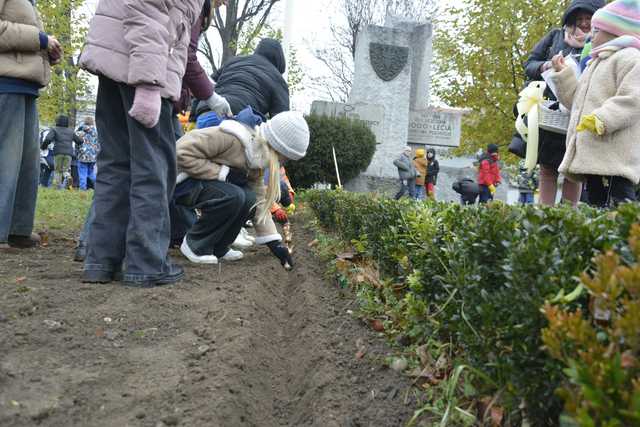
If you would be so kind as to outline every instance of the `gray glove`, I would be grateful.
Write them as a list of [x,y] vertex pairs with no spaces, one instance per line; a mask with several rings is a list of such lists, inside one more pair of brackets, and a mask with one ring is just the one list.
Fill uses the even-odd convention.
[[229,104],[225,98],[218,94],[214,92],[210,98],[206,102],[211,110],[221,117],[231,116],[232,114]]

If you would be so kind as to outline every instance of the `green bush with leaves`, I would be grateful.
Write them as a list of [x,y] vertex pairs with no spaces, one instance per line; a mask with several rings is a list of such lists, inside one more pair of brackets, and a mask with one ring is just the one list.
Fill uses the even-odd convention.
[[635,224],[632,229],[629,244],[635,260],[629,266],[612,250],[596,258],[597,269],[593,275],[583,274],[581,278],[582,285],[587,288],[592,300],[589,311],[571,310],[556,305],[546,304],[544,311],[550,326],[543,331],[543,340],[550,354],[567,366],[566,372],[570,381],[566,381],[558,392],[564,399],[566,411],[573,420],[582,426],[603,426],[610,427],[640,425],[640,225]]
[[310,132],[310,144],[306,156],[298,162],[291,162],[286,165],[288,175],[295,188],[309,188],[318,183],[337,184],[332,147],[335,149],[342,184],[354,178],[367,169],[373,157],[376,147],[375,135],[363,123],[343,118],[336,118],[314,115],[306,117]]
[[500,393],[500,403],[507,409],[509,421],[517,423],[523,400],[525,417],[535,426],[557,425],[563,403],[554,392],[565,379],[564,366],[543,350],[541,331],[548,323],[541,309],[547,300],[571,301],[569,306],[586,308],[588,299],[585,292],[574,292],[578,284],[576,277],[592,266],[592,259],[599,252],[614,248],[629,259],[630,253],[626,240],[630,227],[640,216],[640,206],[624,205],[615,214],[590,209],[511,207],[498,203],[481,207],[464,207],[452,204],[397,202],[382,198],[343,192],[313,191],[306,194],[306,201],[315,213],[321,226],[338,233],[364,256],[376,262],[384,277],[393,282],[408,282],[403,302],[406,313],[405,331],[415,343],[427,342],[434,335],[443,342],[453,342],[462,362],[486,374],[494,381],[478,384],[479,391],[488,395]]

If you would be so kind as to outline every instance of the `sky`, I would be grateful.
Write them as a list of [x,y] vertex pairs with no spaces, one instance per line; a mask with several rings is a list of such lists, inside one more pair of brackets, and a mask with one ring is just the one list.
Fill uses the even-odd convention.
[[[293,6],[293,17],[291,41],[296,50],[298,59],[307,78],[327,75],[328,71],[324,65],[313,56],[313,49],[324,47],[333,41],[330,27],[332,22],[336,23],[344,19],[339,12],[339,6],[340,0],[281,0],[274,6],[271,16],[271,22],[274,27],[284,27],[285,1],[291,1]],[[292,96],[292,108],[303,111],[308,113],[312,100],[321,99],[327,100],[325,96],[316,89],[311,88],[303,82],[303,89]],[[92,16],[98,0],[86,0],[82,10],[86,16]],[[218,35],[215,29],[210,29],[210,40],[218,40]],[[202,63],[207,63],[203,58]],[[442,0],[446,3],[450,0]]]

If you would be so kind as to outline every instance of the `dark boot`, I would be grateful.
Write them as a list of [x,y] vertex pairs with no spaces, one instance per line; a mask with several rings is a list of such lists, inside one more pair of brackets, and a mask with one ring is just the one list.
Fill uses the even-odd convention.
[[40,243],[40,237],[36,234],[32,234],[28,236],[8,235],[8,244],[12,247],[22,249],[37,247]]
[[76,262],[84,262],[85,256],[86,258],[86,253],[87,249],[85,244],[81,242],[82,243],[79,243],[75,251],[74,258],[72,259]]

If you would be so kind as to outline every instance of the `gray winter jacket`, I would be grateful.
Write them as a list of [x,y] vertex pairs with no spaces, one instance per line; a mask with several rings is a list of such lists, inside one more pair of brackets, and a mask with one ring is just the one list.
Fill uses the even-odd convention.
[[402,154],[399,158],[394,161],[394,164],[398,169],[399,176],[401,180],[411,179],[415,179],[417,175],[417,172],[414,164],[411,158],[405,154]]

